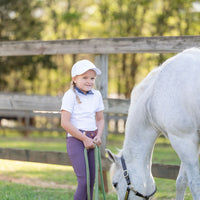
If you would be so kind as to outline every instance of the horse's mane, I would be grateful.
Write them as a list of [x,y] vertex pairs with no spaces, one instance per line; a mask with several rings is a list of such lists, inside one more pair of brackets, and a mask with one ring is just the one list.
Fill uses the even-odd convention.
[[135,103],[138,99],[144,92],[148,87],[148,86],[152,84],[152,80],[153,81],[156,79],[157,75],[160,71],[162,67],[157,67],[155,68],[144,78],[142,82],[141,82],[136,86],[135,87],[132,91],[131,96],[131,103]]

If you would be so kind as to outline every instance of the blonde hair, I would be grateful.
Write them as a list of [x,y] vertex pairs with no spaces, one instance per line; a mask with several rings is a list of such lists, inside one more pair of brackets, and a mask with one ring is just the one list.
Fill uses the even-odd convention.
[[75,85],[74,81],[71,82],[71,87],[74,92],[76,96],[76,100],[80,105],[82,103],[78,95],[77,94],[76,90],[75,89],[76,83]]

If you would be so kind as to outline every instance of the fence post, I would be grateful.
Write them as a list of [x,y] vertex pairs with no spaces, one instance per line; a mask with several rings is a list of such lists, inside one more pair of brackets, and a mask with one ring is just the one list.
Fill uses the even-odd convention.
[[[96,84],[96,88],[101,92],[103,98],[107,98],[108,94],[108,55],[106,54],[95,55],[95,65],[100,69],[102,73],[100,77],[99,75],[97,78]],[[102,156],[106,156],[105,155],[106,142],[108,133],[107,114],[104,114],[105,122],[105,126],[102,138],[101,153]]]
[[[101,92],[103,98],[107,98],[108,92],[108,55],[106,54],[95,55],[95,65],[100,69],[102,73],[100,77],[99,75],[97,78],[96,84],[96,88]],[[105,159],[105,151],[107,138],[108,132],[108,125],[107,114],[104,113],[105,125],[102,138],[102,144],[100,148],[101,152],[101,157],[104,157]],[[106,170],[103,170],[103,175],[105,191],[108,192],[108,188],[107,175]]]

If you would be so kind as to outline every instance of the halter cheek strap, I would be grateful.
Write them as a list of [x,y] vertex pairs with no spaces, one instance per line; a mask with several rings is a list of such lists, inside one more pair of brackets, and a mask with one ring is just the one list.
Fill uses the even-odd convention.
[[130,191],[130,187],[128,187],[132,184],[131,183],[127,169],[125,161],[123,156],[122,155],[121,160],[123,171],[123,175],[126,180],[128,186],[126,192],[124,200],[127,200],[129,196]]
[[131,184],[130,178],[128,173],[124,157],[123,158],[123,154],[121,157],[121,161],[122,165],[124,178],[126,179],[127,184],[127,188],[124,200],[128,200],[129,195],[130,191],[130,190],[134,192],[136,196],[138,196],[144,198],[146,200],[147,200],[156,193],[157,189],[156,187],[154,191],[152,194],[148,195],[146,195],[146,196],[136,191]]

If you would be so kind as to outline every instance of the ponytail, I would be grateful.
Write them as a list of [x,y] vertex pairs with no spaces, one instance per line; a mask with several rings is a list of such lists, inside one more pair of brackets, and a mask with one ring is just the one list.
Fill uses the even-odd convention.
[[76,86],[73,80],[71,83],[71,87],[74,92],[76,96],[76,100],[80,105],[82,103],[78,95],[77,94],[76,89],[75,91],[75,86]]

